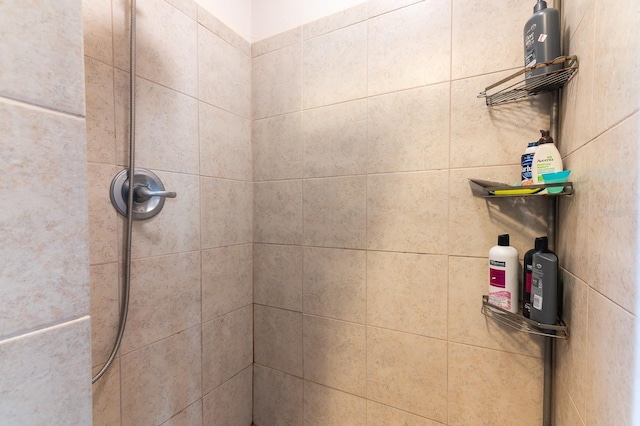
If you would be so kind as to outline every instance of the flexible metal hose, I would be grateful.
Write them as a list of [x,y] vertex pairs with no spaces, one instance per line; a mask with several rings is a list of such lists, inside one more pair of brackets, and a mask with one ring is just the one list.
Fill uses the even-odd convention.
[[102,368],[92,379],[92,384],[99,380],[109,368],[115,359],[117,353],[122,341],[125,329],[128,311],[129,299],[129,293],[131,281],[131,263],[133,220],[133,186],[135,170],[135,81],[136,37],[136,0],[131,0],[130,5],[130,84],[129,139],[129,160],[128,175],[130,183],[127,200],[127,221],[126,244],[124,271],[123,298],[122,300],[119,324],[118,335],[112,350],[106,362]]

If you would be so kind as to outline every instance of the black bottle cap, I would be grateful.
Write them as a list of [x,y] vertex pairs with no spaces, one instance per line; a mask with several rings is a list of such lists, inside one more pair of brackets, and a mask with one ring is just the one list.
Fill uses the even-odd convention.
[[534,7],[534,13],[547,8],[547,4],[546,1],[542,0],[538,0],[538,1]]
[[498,245],[501,246],[509,246],[509,234],[503,234],[498,236]]
[[554,141],[552,137],[550,135],[550,131],[546,130],[540,130],[541,134],[541,138],[539,139],[538,144],[541,145],[547,143],[554,143]]
[[548,239],[545,235],[544,237],[537,237],[535,240],[535,250],[538,251],[543,251],[548,250]]

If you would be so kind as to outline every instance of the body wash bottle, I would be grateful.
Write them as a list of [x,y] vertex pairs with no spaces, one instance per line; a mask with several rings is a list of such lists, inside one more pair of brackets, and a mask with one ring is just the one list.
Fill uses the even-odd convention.
[[517,250],[513,247],[509,245],[509,234],[503,234],[498,237],[498,245],[492,247],[489,252],[489,303],[493,305],[514,313],[518,313],[518,271],[519,267],[518,254]]
[[540,130],[542,136],[538,143],[538,147],[533,157],[532,164],[532,178],[534,184],[545,184],[541,174],[558,172],[563,170],[563,162],[560,154],[554,143],[553,139],[550,135],[549,131],[545,130]]

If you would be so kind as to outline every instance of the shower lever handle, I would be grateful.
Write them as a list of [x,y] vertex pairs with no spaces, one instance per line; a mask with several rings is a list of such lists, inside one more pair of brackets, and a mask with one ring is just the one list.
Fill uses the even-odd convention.
[[141,185],[136,185],[134,188],[134,194],[136,202],[142,202],[148,200],[152,197],[156,196],[159,197],[170,198],[174,198],[177,196],[176,192],[160,190],[152,190],[147,187],[149,186]]

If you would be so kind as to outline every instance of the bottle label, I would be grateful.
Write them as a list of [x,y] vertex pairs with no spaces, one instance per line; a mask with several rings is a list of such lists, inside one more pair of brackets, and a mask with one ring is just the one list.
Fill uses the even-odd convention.
[[525,289],[526,293],[531,293],[532,279],[532,273],[527,270],[526,275],[525,273],[526,280],[525,285]]
[[533,308],[537,310],[542,311],[542,305],[543,299],[542,297],[538,295],[534,295],[533,298]]
[[500,291],[496,292],[490,292],[489,297],[489,303],[493,305],[501,308],[507,310],[511,310],[512,306],[511,305],[511,292],[507,291]]
[[521,180],[523,181],[532,179],[532,169],[534,153],[526,153],[521,156]]
[[[490,286],[493,287],[501,288],[505,288],[506,284],[506,279],[505,277],[506,275],[504,270],[494,269],[495,268],[490,268]],[[503,263],[505,262],[500,262]]]

